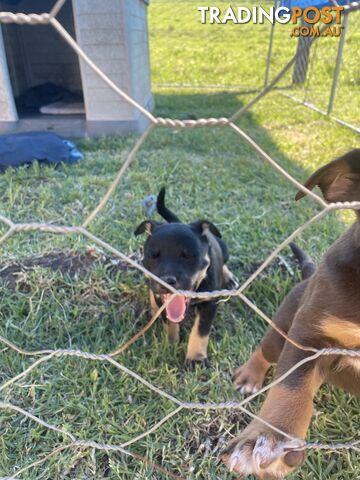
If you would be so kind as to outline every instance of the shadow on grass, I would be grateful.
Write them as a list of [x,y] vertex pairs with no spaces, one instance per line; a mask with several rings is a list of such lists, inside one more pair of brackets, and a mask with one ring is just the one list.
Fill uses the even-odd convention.
[[[243,91],[235,92],[217,92],[203,93],[200,91],[190,93],[186,90],[171,89],[165,93],[155,93],[155,99],[156,105],[154,114],[157,116],[183,120],[197,120],[203,118],[211,118],[230,117],[242,108],[253,98],[256,93]],[[299,179],[306,179],[309,172],[304,172],[304,170],[299,164],[295,164],[278,146],[269,133],[259,122],[254,113],[249,109],[236,123],[247,132],[251,132],[253,137],[264,150],[269,149],[273,153],[274,159],[278,161],[282,166],[286,166],[295,173],[299,174]],[[243,143],[240,137],[238,142]],[[215,128],[213,127],[203,127],[206,128]]]

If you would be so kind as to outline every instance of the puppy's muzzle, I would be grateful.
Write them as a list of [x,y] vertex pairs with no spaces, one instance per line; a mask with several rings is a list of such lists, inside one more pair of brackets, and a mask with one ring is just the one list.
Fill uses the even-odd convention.
[[[154,280],[151,280],[150,285],[151,288],[155,294],[161,295],[171,293],[171,291],[167,288],[161,284]],[[179,283],[176,277],[172,275],[166,275],[158,277],[162,280],[162,281],[166,283],[170,286],[176,289],[183,289],[179,284]]]
[[177,283],[177,280],[175,276],[162,276],[161,279],[162,280],[171,286],[175,288]]

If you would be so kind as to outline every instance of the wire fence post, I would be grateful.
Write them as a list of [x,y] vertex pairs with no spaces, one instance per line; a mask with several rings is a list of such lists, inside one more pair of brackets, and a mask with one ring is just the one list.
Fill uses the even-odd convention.
[[343,19],[343,30],[340,36],[340,38],[337,55],[336,62],[335,70],[328,105],[327,114],[330,115],[333,109],[339,77],[342,64],[343,53],[345,42],[346,33],[348,29],[349,21],[349,15],[345,15]]
[[[270,37],[269,46],[267,56],[266,67],[265,78],[264,87],[268,86],[269,80],[270,71],[272,54],[275,29],[276,22],[274,21],[271,26]],[[278,7],[278,1],[280,0],[275,0],[274,5],[274,10],[275,12]]]
[[[297,59],[294,67],[293,78],[293,84],[301,84],[305,82],[307,75],[310,53],[310,49],[312,42],[311,36],[300,36],[298,40],[297,51]],[[308,26],[309,24],[302,19],[300,24],[303,26]]]

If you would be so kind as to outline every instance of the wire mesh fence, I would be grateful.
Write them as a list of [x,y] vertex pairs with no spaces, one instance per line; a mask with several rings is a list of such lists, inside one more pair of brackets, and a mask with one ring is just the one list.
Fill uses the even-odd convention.
[[[360,83],[360,56],[359,49],[355,46],[359,44],[360,11],[353,11],[351,15],[343,15],[341,24],[342,30],[340,36],[334,37],[330,35],[322,37],[320,41],[313,41],[316,36],[298,37],[296,48],[299,52],[293,69],[282,80],[279,85],[283,93],[294,100],[316,110],[325,115],[331,116],[334,120],[359,132],[360,126],[358,113],[360,108],[358,92]],[[271,72],[277,72],[280,62],[284,56],[284,51],[288,52],[288,48],[284,48],[285,37],[288,33],[281,29],[273,27],[269,43],[269,50],[265,78],[265,83],[272,79]],[[318,24],[306,25],[302,24],[298,26],[306,26],[312,30],[320,28]]]
[[[124,443],[119,445],[83,438],[78,434],[50,423],[20,406],[1,400],[0,408],[13,412],[49,430],[60,434],[66,441],[35,461],[19,467],[6,478],[18,478],[31,468],[43,464],[52,457],[67,449],[82,448],[116,452],[151,465],[155,469],[173,478],[180,479],[184,477],[175,474],[150,460],[132,452],[127,448],[159,429],[163,424],[183,411],[190,410],[210,411],[217,410],[239,410],[265,424],[279,433],[278,429],[253,413],[246,407],[248,403],[283,380],[303,364],[313,361],[321,356],[332,355],[341,355],[356,358],[360,357],[360,351],[335,348],[320,349],[305,347],[291,339],[288,335],[275,326],[271,319],[248,298],[245,291],[286,246],[310,226],[321,219],[331,211],[349,209],[360,209],[360,202],[327,203],[315,193],[306,188],[285,170],[273,159],[248,135],[235,122],[285,77],[303,53],[303,49],[299,49],[296,53],[259,94],[229,118],[211,118],[195,120],[184,120],[156,117],[146,110],[113,83],[96,65],[78,45],[58,21],[56,17],[66,0],[58,0],[50,13],[38,14],[15,14],[7,12],[0,12],[0,23],[9,22],[32,25],[49,24],[55,28],[63,39],[79,56],[91,68],[102,78],[104,82],[127,102],[136,108],[148,119],[149,125],[135,144],[106,193],[97,206],[80,225],[70,226],[33,222],[16,223],[0,213],[0,220],[7,229],[0,239],[0,245],[17,233],[42,232],[54,235],[80,235],[87,239],[139,271],[147,277],[156,280],[173,294],[140,331],[128,341],[112,351],[104,354],[97,354],[74,349],[42,349],[35,351],[27,350],[1,336],[0,342],[5,346],[21,356],[31,357],[34,361],[29,367],[0,384],[0,392],[15,384],[41,365],[53,361],[57,358],[71,357],[110,366],[129,376],[149,391],[171,402],[174,407],[172,411],[161,418],[150,428]],[[261,264],[238,289],[203,292],[178,291],[147,270],[138,262],[90,232],[89,227],[99,215],[117,188],[142,145],[155,128],[186,129],[225,126],[237,134],[241,140],[253,149],[262,160],[266,162],[290,183],[306,194],[321,207],[320,211],[280,243],[262,264]],[[241,401],[216,403],[212,402],[190,402],[176,397],[115,360],[116,356],[126,351],[153,325],[177,293],[190,299],[237,298],[255,312],[289,342],[297,348],[308,352],[308,356],[296,364],[283,375],[260,390]],[[347,442],[330,444],[302,442],[301,449],[322,449],[326,450],[359,449],[360,439]],[[359,4],[355,4],[345,10],[347,14],[359,8]],[[279,432],[287,438],[293,438],[285,432]]]

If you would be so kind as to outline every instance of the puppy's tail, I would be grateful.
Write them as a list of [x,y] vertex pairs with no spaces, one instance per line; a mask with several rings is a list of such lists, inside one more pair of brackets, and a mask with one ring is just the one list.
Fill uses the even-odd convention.
[[160,191],[157,197],[157,204],[156,202],[157,211],[167,222],[172,223],[178,222],[181,223],[180,219],[172,212],[165,206],[165,188],[163,187]]
[[300,266],[302,275],[302,279],[304,280],[312,276],[316,269],[316,266],[312,259],[295,243],[291,241],[290,246],[290,247],[295,257],[298,261]]

